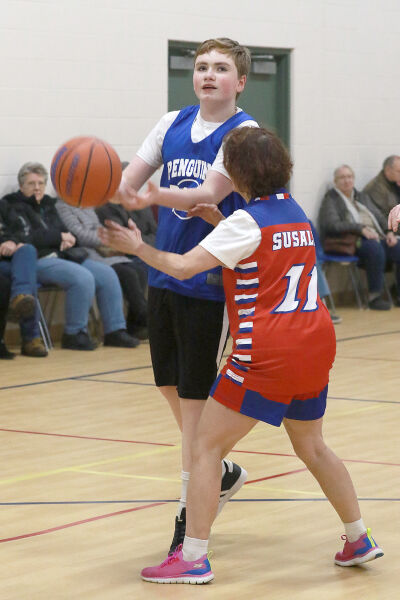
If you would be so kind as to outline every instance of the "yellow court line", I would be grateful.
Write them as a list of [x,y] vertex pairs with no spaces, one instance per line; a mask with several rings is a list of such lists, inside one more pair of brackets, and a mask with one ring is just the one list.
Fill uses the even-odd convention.
[[17,482],[31,480],[49,476],[56,474],[72,471],[75,469],[83,469],[101,465],[124,461],[161,454],[173,451],[180,450],[180,445],[164,448],[158,448],[150,451],[133,454],[125,455],[111,459],[100,461],[69,467],[60,468],[42,472],[24,475],[14,477],[0,480],[0,485]]
[[178,483],[182,483],[180,479],[175,479],[159,477],[132,475],[121,473],[110,472],[96,471],[77,468],[72,468],[68,470],[70,471],[88,474],[102,475],[114,477],[130,478],[147,480],[162,481]]

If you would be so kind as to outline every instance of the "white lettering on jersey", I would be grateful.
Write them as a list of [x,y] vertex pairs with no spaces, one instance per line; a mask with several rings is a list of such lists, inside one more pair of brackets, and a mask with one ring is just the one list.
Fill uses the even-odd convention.
[[180,159],[176,159],[167,162],[167,167],[168,179],[179,177],[188,178],[193,177],[197,180],[201,180],[204,181],[206,177],[208,169],[210,168],[211,164],[203,160],[195,159],[182,158]]
[[300,231],[300,246],[305,246],[310,245],[307,242],[306,234],[304,230]]
[[272,251],[278,250],[280,250],[282,247],[282,233],[280,232],[275,232],[272,237],[273,243]]
[[280,250],[283,248],[287,248],[303,246],[314,246],[315,244],[311,230],[296,230],[294,231],[285,231],[277,232],[273,233],[272,238],[272,250],[275,251]]

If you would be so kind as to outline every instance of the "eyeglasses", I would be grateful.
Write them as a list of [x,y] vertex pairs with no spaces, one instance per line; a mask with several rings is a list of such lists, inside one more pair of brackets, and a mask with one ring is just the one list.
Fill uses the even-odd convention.
[[40,187],[44,187],[46,186],[46,182],[44,181],[37,182],[33,181],[31,182],[24,182],[24,184],[23,185],[29,188],[35,188],[36,186]]

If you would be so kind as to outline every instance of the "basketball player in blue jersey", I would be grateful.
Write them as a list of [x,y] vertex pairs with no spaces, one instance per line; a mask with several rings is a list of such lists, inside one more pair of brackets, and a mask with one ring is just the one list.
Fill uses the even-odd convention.
[[[199,104],[168,113],[156,125],[124,172],[120,187],[114,200],[124,205],[128,210],[141,208],[154,203],[160,204],[156,245],[158,249],[182,254],[193,248],[212,230],[212,226],[201,219],[189,217],[186,211],[200,203],[215,203],[226,217],[245,204],[243,198],[233,191],[232,183],[223,165],[222,138],[231,129],[245,125],[258,126],[253,119],[236,106],[236,98],[244,88],[251,61],[249,50],[226,37],[204,41],[198,48],[195,57],[193,84]],[[171,553],[184,539],[186,523],[186,493],[191,467],[191,446],[195,430],[217,372],[217,368],[227,337],[227,320],[224,327],[224,295],[220,268],[216,268],[182,282],[152,268],[149,273],[148,324],[151,355],[156,385],[169,403],[182,433],[182,480],[181,497],[176,516],[174,537],[170,549]],[[228,460],[223,460],[220,507],[243,485],[248,475],[245,470]],[[137,192],[156,170],[163,165],[160,189],[150,183],[148,191],[140,197]]]

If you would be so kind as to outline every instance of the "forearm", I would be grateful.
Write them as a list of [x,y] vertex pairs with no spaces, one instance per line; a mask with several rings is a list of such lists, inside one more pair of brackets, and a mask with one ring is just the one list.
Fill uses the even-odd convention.
[[123,172],[123,177],[129,185],[137,191],[141,190],[140,189],[156,170],[156,168],[146,163],[144,160],[137,156],[135,156],[130,163]]
[[200,271],[193,271],[193,269],[188,266],[185,255],[181,255],[162,251],[155,248],[144,242],[143,241],[139,248],[136,249],[134,253],[148,265],[169,275],[179,280],[188,279]]
[[157,205],[173,208],[180,210],[188,210],[200,203],[217,204],[222,199],[217,197],[211,192],[203,189],[203,186],[195,188],[159,188],[157,192]]

